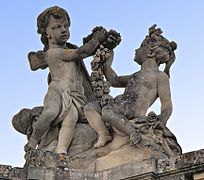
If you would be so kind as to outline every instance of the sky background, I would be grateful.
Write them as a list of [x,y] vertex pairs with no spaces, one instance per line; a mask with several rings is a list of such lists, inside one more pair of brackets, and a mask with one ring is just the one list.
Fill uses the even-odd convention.
[[[41,50],[43,47],[40,41],[40,36],[37,32],[36,21],[37,16],[44,10],[51,6],[57,5],[67,10],[71,18],[71,36],[69,41],[78,45],[82,45],[82,38],[89,34],[94,27],[98,25],[104,26],[107,30],[114,29],[121,33],[122,41],[119,46],[115,49],[115,56],[113,64],[113,68],[119,75],[130,74],[139,70],[139,66],[133,62],[134,54],[134,50],[139,47],[141,42],[148,33],[148,29],[151,25],[156,24],[163,30],[163,34],[167,39],[176,41],[179,47],[176,51],[176,60],[171,69],[171,76],[170,81],[173,105],[173,113],[168,122],[167,125],[176,136],[182,148],[184,153],[204,148],[204,133],[203,129],[204,125],[203,112],[204,94],[204,43],[204,0],[189,1],[183,0],[173,0],[169,1],[159,0],[152,1],[148,0],[139,1],[133,0],[105,0],[101,1],[87,0],[72,0],[57,1],[49,0],[45,1],[37,0],[33,1],[21,0],[7,0],[1,2],[0,11],[1,24],[0,29],[1,43],[0,47],[1,58],[0,75],[1,79],[0,88],[0,164],[22,167],[25,163],[23,158],[24,154],[23,147],[27,141],[25,136],[17,132],[12,126],[11,121],[13,116],[24,107],[31,108],[42,104],[44,96],[47,91],[47,70],[40,70],[31,72],[27,58],[27,54],[31,51]],[[158,115],[160,112],[160,103],[156,102],[150,110],[154,110]],[[111,94],[114,96],[123,92],[123,89],[112,89]],[[88,68],[90,63],[91,59],[85,60]]]

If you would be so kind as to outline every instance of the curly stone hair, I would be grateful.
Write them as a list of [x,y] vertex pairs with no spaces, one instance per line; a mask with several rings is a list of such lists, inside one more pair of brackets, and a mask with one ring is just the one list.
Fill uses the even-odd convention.
[[41,41],[44,45],[45,46],[44,49],[45,52],[48,48],[48,40],[46,36],[46,28],[49,22],[50,17],[53,16],[55,18],[67,17],[66,18],[68,22],[69,27],[71,23],[70,20],[70,18],[66,10],[64,10],[64,9],[57,6],[55,6],[53,7],[48,8],[41,13],[37,18],[37,29],[38,27],[37,31],[40,35],[41,33]]
[[159,47],[166,51],[168,51],[169,56],[169,60],[166,63],[166,65],[164,71],[170,78],[170,68],[171,66],[174,62],[176,57],[174,52],[177,48],[177,44],[173,41],[169,42],[166,38],[161,35],[162,34],[162,30],[160,28],[156,28],[156,24],[155,24],[149,28],[149,34],[146,36],[141,45],[137,51],[139,52],[137,55],[139,54],[139,57],[137,57],[136,56],[135,61],[140,65],[145,61],[147,57],[156,57],[158,62],[158,65],[160,65],[160,59],[158,58],[160,55],[160,58],[166,58],[165,53],[164,53],[162,57],[160,53],[158,57],[157,58],[157,54],[155,50]]

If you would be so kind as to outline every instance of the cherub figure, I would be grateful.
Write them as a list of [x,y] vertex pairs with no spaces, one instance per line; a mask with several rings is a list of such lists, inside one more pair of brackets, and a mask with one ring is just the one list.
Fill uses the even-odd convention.
[[25,147],[25,151],[29,151],[31,149],[35,149],[44,134],[45,134],[49,127],[60,123],[60,128],[56,152],[60,154],[62,153],[66,154],[74,134],[75,126],[80,116],[82,116],[82,108],[86,101],[85,91],[83,80],[84,82],[84,75],[82,59],[91,55],[94,51],[106,37],[106,31],[102,28],[99,30],[95,29],[95,30],[90,41],[78,48],[67,42],[70,36],[69,28],[70,24],[70,18],[67,12],[61,8],[56,6],[47,9],[40,14],[37,19],[38,33],[41,34],[41,42],[45,45],[44,50],[35,54],[31,53],[30,56],[31,68],[34,70],[38,68],[38,64],[32,64],[32,61],[35,61],[35,58],[44,59],[44,65],[42,62],[40,68],[45,68],[47,65],[50,71],[49,85],[47,93],[44,99],[44,109],[38,119],[33,126],[33,131],[29,140]]
[[[111,67],[113,55],[106,62],[104,66],[104,74],[106,75],[106,79],[110,82],[113,87],[125,87],[124,93],[115,97],[113,100],[103,107],[95,102],[87,104],[84,109],[86,118],[87,118],[91,126],[99,135],[98,141],[95,146],[96,149],[103,146],[112,139],[110,133],[106,127],[106,123],[110,125],[116,134],[120,136],[129,136],[130,142],[132,145],[137,146],[141,140],[141,135],[139,131],[130,121],[136,119],[140,120],[145,118],[148,108],[159,98],[161,102],[161,112],[157,119],[165,126],[172,112],[172,105],[169,81],[169,69],[175,59],[174,51],[176,48],[176,42],[170,42],[161,35],[161,30],[156,30],[154,25],[153,30],[155,31],[150,31],[142,43],[140,48],[135,50],[135,56],[134,60],[141,66],[141,70],[133,74],[125,76],[118,76]],[[164,72],[159,70],[159,64],[167,63]],[[156,33],[155,36],[152,34]]]

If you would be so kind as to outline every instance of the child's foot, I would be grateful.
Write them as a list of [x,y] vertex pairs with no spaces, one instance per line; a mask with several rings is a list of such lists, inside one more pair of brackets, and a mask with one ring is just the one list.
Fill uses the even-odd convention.
[[27,152],[31,150],[32,149],[34,149],[28,145],[30,144],[28,142],[24,147],[24,151]]
[[[55,152],[58,154],[59,160],[63,162],[68,162],[70,157],[68,155],[67,151],[60,150]],[[66,164],[67,163],[65,163],[65,164]]]
[[24,151],[27,152],[31,150],[35,149],[38,144],[38,141],[35,139],[31,138],[27,141],[29,142],[24,146]]
[[94,146],[95,149],[98,148],[105,146],[105,144],[106,144],[112,140],[112,137],[109,135],[101,135],[98,137],[98,141],[97,142]]
[[67,155],[68,154],[67,151],[63,150],[56,150],[56,153],[60,155]]

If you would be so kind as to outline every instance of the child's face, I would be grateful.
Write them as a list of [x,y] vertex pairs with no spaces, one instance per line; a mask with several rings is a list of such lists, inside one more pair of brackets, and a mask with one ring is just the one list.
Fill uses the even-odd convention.
[[134,61],[138,63],[140,66],[142,64],[147,57],[147,52],[148,54],[147,49],[148,48],[142,47],[139,48],[135,50],[135,54]]
[[46,29],[46,33],[48,38],[48,41],[53,44],[60,45],[64,45],[69,38],[70,36],[69,28],[67,19],[63,17],[59,18],[54,18],[52,15],[49,20],[49,22]]

